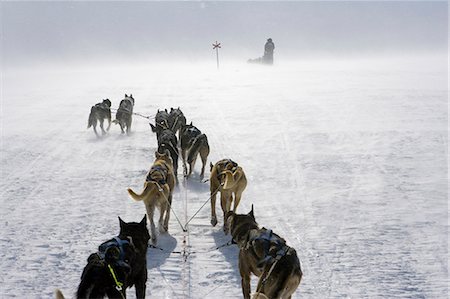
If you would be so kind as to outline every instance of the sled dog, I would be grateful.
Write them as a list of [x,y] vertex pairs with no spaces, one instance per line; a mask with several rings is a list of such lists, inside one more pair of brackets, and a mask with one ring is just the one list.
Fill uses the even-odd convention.
[[151,124],[152,123],[149,124],[152,130],[152,132],[156,133],[158,139],[160,134],[163,130],[168,129],[170,130],[169,119],[169,114],[166,109],[160,111],[158,108],[155,118],[155,125]]
[[129,97],[126,93],[125,96],[123,100],[121,100],[119,107],[116,114],[116,118],[113,122],[120,125],[121,130],[122,134],[127,133],[128,136],[129,134],[131,129],[132,119],[133,109],[135,102],[134,98],[130,93]]
[[175,109],[171,107],[168,120],[169,129],[170,129],[175,133],[179,132],[182,126],[186,125],[186,119],[183,113],[180,109],[179,107]]
[[178,160],[179,154],[177,145],[178,141],[176,136],[174,132],[172,130],[166,129],[162,129],[157,137],[158,147],[158,152],[162,153],[166,151],[167,150],[170,154],[171,159],[172,157],[173,169],[176,181],[177,180],[178,168]]
[[298,287],[302,278],[302,273],[300,263],[295,250],[287,245],[285,240],[270,230],[265,228],[258,228],[258,224],[256,223],[252,206],[251,211],[247,214],[236,214],[233,212],[227,212],[227,220],[233,240],[239,246],[239,269],[241,276],[242,290],[244,298],[249,299],[251,292],[250,278],[252,273],[259,278],[256,291],[252,298],[289,299]]
[[[106,131],[109,131],[111,124],[111,102],[109,99],[105,99],[101,102],[103,103],[98,103],[91,107],[91,111],[88,120],[88,124],[87,128],[89,129],[92,126],[95,133],[98,138],[100,136],[99,135],[96,129],[97,123],[98,122],[100,123],[100,127],[103,135],[106,134]],[[104,127],[104,119],[108,120],[108,126],[105,132]]]
[[[120,232],[118,236],[105,242],[99,246],[98,252],[90,255],[88,259],[88,263],[85,267],[82,274],[80,283],[76,294],[76,298],[103,298],[106,296],[109,298],[126,298],[126,289],[135,286],[136,294],[136,298],[145,298],[147,275],[146,254],[150,236],[146,226],[146,215],[140,223],[132,222],[126,223],[119,216],[120,228]],[[57,299],[65,298],[60,290],[56,290],[55,294]]]
[[[204,175],[205,168],[207,160],[210,150],[208,140],[206,135],[201,133],[201,132],[197,127],[193,126],[191,121],[190,125],[185,125],[181,127],[180,132],[180,137],[181,151],[184,169],[185,169],[185,174],[187,178],[192,174],[198,155],[200,155],[202,162],[202,169],[200,175],[200,179],[203,179]],[[189,170],[187,170],[186,161],[189,165]],[[187,153],[187,159],[185,158]]]
[[225,220],[225,216],[231,209],[231,204],[233,203],[233,211],[235,213],[240,202],[242,194],[247,185],[247,180],[243,169],[235,162],[230,159],[222,159],[214,165],[211,162],[210,167],[211,172],[210,177],[211,207],[211,223],[214,227],[217,223],[216,208],[216,196],[219,191],[220,193],[220,198],[224,219],[224,226],[223,228],[226,235],[228,232],[228,226]]
[[169,153],[167,151],[163,153],[155,152],[156,158],[146,177],[143,190],[141,194],[136,194],[132,189],[128,188],[129,195],[136,201],[144,201],[148,218],[150,222],[150,228],[152,243],[157,245],[157,236],[155,224],[153,219],[155,208],[158,208],[160,212],[159,225],[159,232],[164,233],[168,231],[168,226],[170,214],[170,208],[172,201],[172,194],[175,183],[175,177],[173,171],[172,161]]

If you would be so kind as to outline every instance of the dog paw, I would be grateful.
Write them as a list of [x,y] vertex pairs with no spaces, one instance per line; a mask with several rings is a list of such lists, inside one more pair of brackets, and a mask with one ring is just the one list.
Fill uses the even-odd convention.
[[217,225],[218,222],[216,217],[212,217],[211,220],[211,224],[213,227]]
[[223,229],[225,235],[229,234],[228,233],[228,227],[224,226]]
[[168,230],[168,228],[167,227],[162,225],[162,226],[159,227],[159,232],[162,234],[166,233]]

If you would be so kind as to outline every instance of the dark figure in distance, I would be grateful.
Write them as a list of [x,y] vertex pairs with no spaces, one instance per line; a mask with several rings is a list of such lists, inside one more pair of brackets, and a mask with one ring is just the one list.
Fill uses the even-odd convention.
[[275,46],[271,38],[269,38],[266,43],[264,49],[263,63],[272,65],[273,63],[273,54],[275,47]]

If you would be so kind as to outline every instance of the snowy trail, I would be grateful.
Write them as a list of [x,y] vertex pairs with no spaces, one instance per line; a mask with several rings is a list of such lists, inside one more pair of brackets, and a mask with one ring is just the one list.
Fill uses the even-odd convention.
[[[64,72],[9,72],[3,76],[1,160],[1,218],[4,228],[0,236],[0,258],[2,269],[8,269],[8,275],[0,276],[0,298],[51,298],[54,288],[61,288],[68,297],[75,292],[86,258],[102,242],[118,233],[118,216],[127,221],[138,221],[145,215],[144,206],[128,197],[126,187],[141,190],[144,177],[154,159],[156,139],[144,118],[134,117],[131,136],[122,136],[115,125],[104,138],[97,139],[92,131],[85,129],[90,106],[108,96],[116,107],[124,93],[133,93],[136,100],[135,112],[153,116],[158,108],[181,107],[187,118],[207,135],[211,148],[208,164],[227,157],[236,161],[244,168],[249,182],[238,211],[245,214],[254,203],[257,221],[261,226],[270,227],[296,249],[302,264],[304,278],[293,298],[444,298],[448,292],[447,143],[447,96],[445,74],[428,71],[401,72],[384,69],[345,68],[327,69],[301,66],[264,68],[237,65],[217,72],[201,67],[162,68],[150,66],[125,69],[99,69]],[[148,298],[242,298],[237,260],[238,249],[233,245],[215,250],[230,239],[223,234],[220,205],[216,208],[220,223],[215,227],[210,226],[210,206],[209,201],[189,225],[188,246],[191,253],[185,266],[181,254],[169,252],[182,250],[183,232],[172,213],[168,235],[160,236],[158,244],[165,251],[149,248],[147,294]],[[179,182],[174,194],[173,209],[183,223],[190,218],[210,196],[209,185],[199,181],[201,161],[197,161],[194,174],[187,182],[183,180],[180,159]],[[257,281],[254,277],[251,285],[254,291]],[[134,299],[134,288],[127,295]]]

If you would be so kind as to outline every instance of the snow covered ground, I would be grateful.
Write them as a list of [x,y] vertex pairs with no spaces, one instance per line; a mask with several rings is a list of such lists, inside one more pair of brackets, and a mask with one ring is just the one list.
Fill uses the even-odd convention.
[[[300,62],[294,65],[278,65],[271,68],[254,65],[224,65],[218,73],[213,62],[210,66],[145,65],[122,67],[76,67],[4,71],[2,75],[1,154],[0,298],[52,298],[54,289],[60,287],[68,298],[75,293],[87,256],[102,242],[117,234],[119,227],[118,216],[127,221],[139,221],[145,213],[144,205],[129,198],[125,188],[141,189],[144,177],[154,158],[156,139],[144,118],[134,116],[131,136],[122,136],[117,126],[113,126],[107,136],[98,140],[91,129],[85,130],[90,106],[108,97],[116,108],[125,93],[132,93],[136,101],[135,112],[153,116],[158,108],[181,107],[187,119],[208,135],[211,148],[208,164],[227,157],[237,161],[247,173],[248,186],[237,212],[246,213],[254,203],[257,222],[281,235],[298,251],[305,277],[293,298],[444,298],[448,295],[447,84],[447,70],[409,67],[386,64]],[[213,250],[230,239],[221,231],[222,219],[214,229],[210,224],[209,203],[189,225],[188,245],[192,253],[185,265],[180,254],[148,249],[148,298],[241,298],[241,289],[237,261],[238,248],[234,246]],[[183,222],[195,213],[209,196],[209,185],[198,181],[199,164],[194,175],[187,183],[181,178],[174,195],[174,210]],[[170,252],[182,249],[182,231],[172,214],[169,235],[161,237],[158,245]],[[128,297],[134,298],[134,288],[128,291]]]

